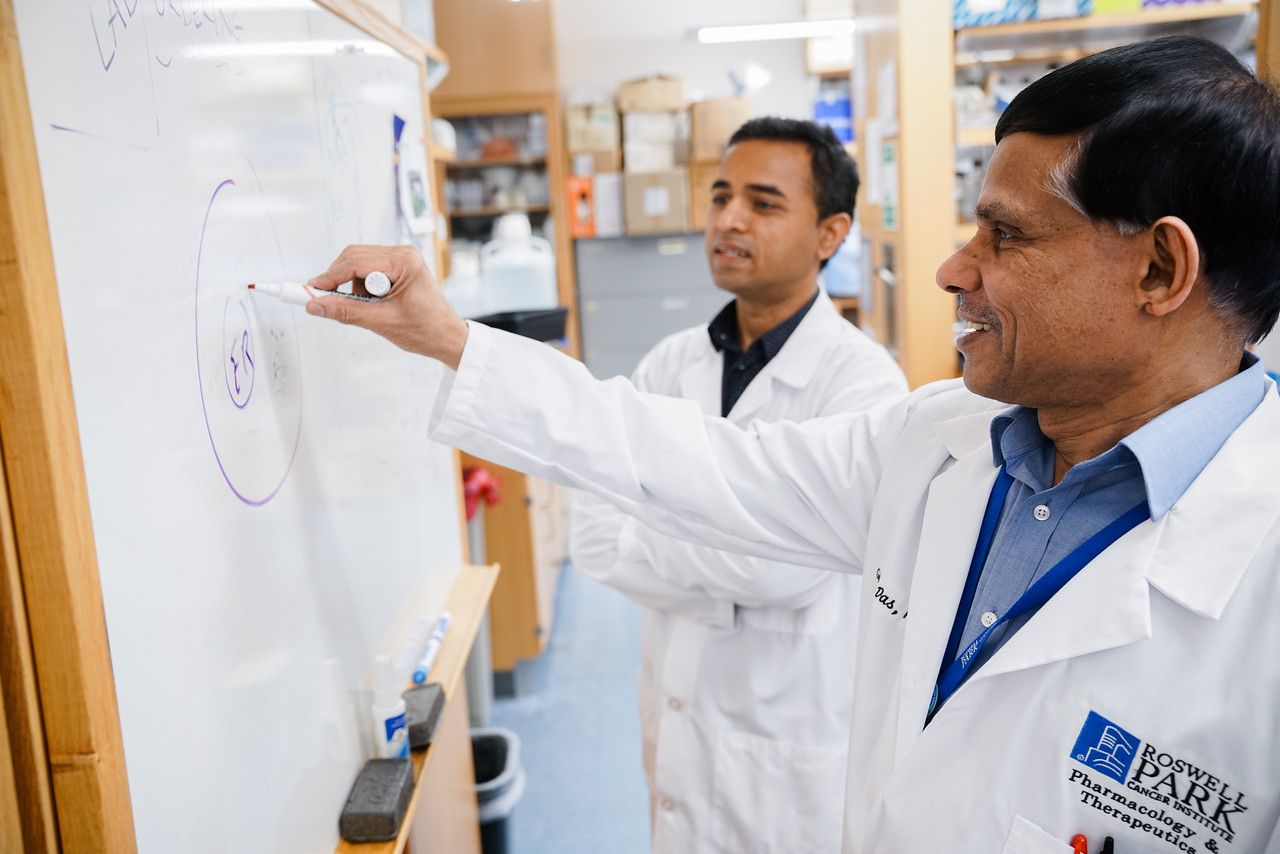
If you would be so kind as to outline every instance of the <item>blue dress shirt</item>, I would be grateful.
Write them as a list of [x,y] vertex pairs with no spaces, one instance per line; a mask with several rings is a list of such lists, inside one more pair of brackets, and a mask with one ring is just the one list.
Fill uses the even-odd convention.
[[[996,417],[990,426],[994,465],[1005,465],[1014,482],[1005,501],[991,549],[967,613],[957,613],[955,620],[964,622],[957,649],[962,650],[1012,606],[1027,588],[1081,543],[1145,498],[1156,521],[1169,511],[1231,435],[1263,399],[1267,385],[1264,367],[1255,355],[1246,352],[1239,374],[1159,415],[1101,455],[1072,467],[1057,486],[1052,485],[1056,450],[1040,430],[1036,410],[1018,406]],[[1006,623],[992,633],[973,667],[980,668],[1033,614]]]

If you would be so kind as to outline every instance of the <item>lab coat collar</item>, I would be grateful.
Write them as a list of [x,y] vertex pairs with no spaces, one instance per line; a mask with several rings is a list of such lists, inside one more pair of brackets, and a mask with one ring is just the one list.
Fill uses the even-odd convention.
[[[1016,406],[1006,406],[1002,409],[994,408],[971,413],[940,422],[934,425],[934,430],[950,455],[955,459],[959,460],[979,448],[991,448],[991,424],[997,418],[1013,411]],[[992,400],[992,407],[999,407],[1003,405]],[[991,453],[986,458],[991,465]]]
[[1261,403],[1232,435],[1165,517],[1163,535],[1155,547],[1147,578],[1163,594],[1197,614],[1215,620],[1220,618],[1257,550],[1280,516],[1280,443],[1280,399],[1270,377]]
[[[989,411],[955,420],[970,422],[962,428],[953,425],[953,438],[964,446],[965,429],[978,437],[977,446],[932,480],[921,526],[924,533],[919,544],[904,616],[906,633],[903,640],[896,745],[897,761],[901,761],[922,729],[981,523],[986,503],[997,473],[983,442],[986,428],[994,414]],[[901,602],[901,590],[895,588],[891,574],[880,579],[881,567],[866,567],[865,571],[876,573],[875,581],[888,599]]]
[[765,366],[743,393],[728,415],[735,423],[745,423],[765,408],[774,396],[773,381],[796,389],[808,385],[819,370],[835,336],[843,333],[840,324],[848,323],[838,313],[827,294],[820,290],[816,300],[782,348]]

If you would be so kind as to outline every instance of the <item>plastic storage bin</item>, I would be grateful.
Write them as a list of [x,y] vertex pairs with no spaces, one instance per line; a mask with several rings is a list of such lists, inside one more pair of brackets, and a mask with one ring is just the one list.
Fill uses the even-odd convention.
[[539,341],[554,341],[564,338],[568,308],[563,307],[547,309],[504,312],[474,317],[474,321],[499,329],[535,339]]
[[525,773],[520,760],[520,738],[515,732],[501,727],[471,729],[472,750],[483,854],[509,854],[508,820],[523,794],[526,783]]

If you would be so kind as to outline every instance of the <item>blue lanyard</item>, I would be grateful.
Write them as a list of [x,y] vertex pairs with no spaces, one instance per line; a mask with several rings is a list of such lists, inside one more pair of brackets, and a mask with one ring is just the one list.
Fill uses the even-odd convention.
[[[947,657],[955,656],[939,677],[932,696],[929,711],[930,718],[965,681],[973,664],[993,632],[1007,622],[1039,609],[1082,569],[1111,545],[1139,524],[1150,518],[1148,503],[1144,500],[1105,526],[1052,567],[1023,593],[1007,612],[975,638],[959,655],[954,655],[965,621],[958,618],[947,647]],[[1014,479],[1002,465],[988,502],[961,601],[961,613],[967,615],[971,608],[977,585],[993,544],[996,528]]]

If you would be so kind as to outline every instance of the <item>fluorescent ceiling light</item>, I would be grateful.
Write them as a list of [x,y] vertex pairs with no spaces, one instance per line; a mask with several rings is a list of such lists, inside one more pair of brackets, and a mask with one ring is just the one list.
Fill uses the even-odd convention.
[[397,57],[401,55],[387,44],[370,39],[261,42],[193,45],[182,50],[182,54],[189,59],[226,59],[265,56],[310,57],[347,54],[360,54],[374,56]]
[[783,23],[710,27],[700,28],[697,32],[698,41],[705,44],[735,42],[849,36],[853,34],[855,27],[853,19],[845,18],[819,21],[800,21]]

